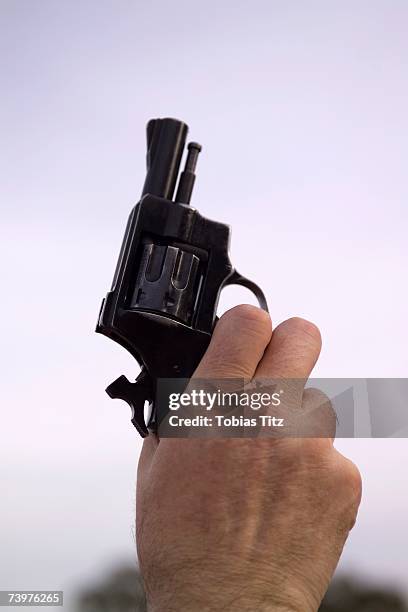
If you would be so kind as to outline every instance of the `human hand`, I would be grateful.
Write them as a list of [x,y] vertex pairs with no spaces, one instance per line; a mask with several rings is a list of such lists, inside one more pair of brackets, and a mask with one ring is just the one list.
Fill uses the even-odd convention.
[[[354,524],[361,496],[361,480],[357,467],[335,450],[330,437],[309,438],[163,439],[149,436],[144,442],[138,469],[137,500],[137,540],[139,560],[145,584],[149,612],[214,612],[220,610],[238,612],[316,612],[327,588],[350,530]],[[272,331],[269,315],[255,307],[239,306],[227,312],[218,322],[210,345],[195,374],[196,378],[220,378],[308,379],[319,355],[321,343],[319,331],[314,325],[301,319],[289,319]],[[313,403],[313,391],[305,390],[301,403]]]

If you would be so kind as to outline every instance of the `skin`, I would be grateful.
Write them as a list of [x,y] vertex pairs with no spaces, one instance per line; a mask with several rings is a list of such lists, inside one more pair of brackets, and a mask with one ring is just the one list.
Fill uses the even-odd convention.
[[[249,612],[316,612],[326,591],[349,533],[355,522],[361,496],[361,477],[355,465],[335,450],[331,437],[228,439],[159,439],[150,435],[144,442],[138,469],[137,500],[137,542],[140,565],[145,584],[149,612],[216,612],[220,611]],[[318,358],[321,347],[320,333],[312,323],[296,318],[283,322],[273,332],[269,315],[254,307],[245,305],[234,308],[223,315],[217,325],[210,345],[194,375],[203,378],[308,378]],[[299,401],[299,408],[322,400],[308,390]]]

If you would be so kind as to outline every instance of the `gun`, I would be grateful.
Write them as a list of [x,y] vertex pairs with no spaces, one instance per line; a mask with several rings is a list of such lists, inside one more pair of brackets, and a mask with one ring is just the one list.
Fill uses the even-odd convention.
[[[195,180],[195,170],[201,145],[190,141],[184,168],[179,177],[176,194],[173,199],[186,140],[188,127],[184,122],[170,118],[150,120],[147,125],[147,173],[140,201],[130,213],[111,289],[103,300],[95,332],[108,336],[128,350],[137,361],[142,370],[134,383],[122,375],[105,389],[111,398],[119,398],[127,402],[132,410],[132,423],[143,438],[158,427],[155,401],[157,381],[161,378],[190,378],[207,348],[217,319],[217,307],[221,289],[232,284],[245,286],[255,294],[261,308],[268,310],[264,294],[256,284],[240,275],[232,266],[229,258],[230,226],[206,218],[189,205]],[[151,415],[145,418],[148,407]]]

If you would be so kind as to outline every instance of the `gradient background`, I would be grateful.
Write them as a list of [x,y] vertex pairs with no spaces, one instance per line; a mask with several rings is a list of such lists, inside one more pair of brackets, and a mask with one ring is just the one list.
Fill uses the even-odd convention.
[[[77,587],[118,562],[134,559],[134,483],[140,440],[129,423],[128,407],[105,396],[104,387],[122,372],[131,378],[137,373],[133,360],[118,346],[93,332],[101,300],[110,285],[128,213],[139,197],[145,174],[145,124],[150,117],[173,116],[188,122],[192,139],[203,143],[193,204],[206,216],[233,224],[232,258],[238,269],[264,287],[275,323],[295,314],[311,319],[321,327],[324,345],[316,376],[407,377],[406,272],[407,239],[408,79],[408,3],[400,0],[369,0],[227,1],[183,2],[112,0],[0,0],[1,142],[0,178],[2,214],[1,244],[2,324],[1,456],[0,589],[65,589],[67,609],[74,609],[71,596]],[[377,582],[392,581],[406,588],[408,571],[407,480],[408,442],[400,440],[341,440],[336,445],[359,465],[364,477],[364,495],[358,524],[349,540],[340,567]],[[222,308],[249,299],[246,291],[228,289]]]

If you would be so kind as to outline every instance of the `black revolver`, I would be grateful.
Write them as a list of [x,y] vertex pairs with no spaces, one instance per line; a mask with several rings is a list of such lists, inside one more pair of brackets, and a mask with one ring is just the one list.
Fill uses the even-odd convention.
[[[135,382],[130,382],[125,376],[121,376],[106,388],[109,397],[124,399],[132,409],[132,422],[143,438],[158,427],[155,406],[156,385],[160,378],[190,378],[207,348],[217,319],[216,314],[220,291],[227,285],[236,284],[245,286],[255,294],[261,307],[268,310],[264,294],[256,284],[240,275],[231,265],[228,252],[230,236],[229,226],[205,218],[189,205],[195,179],[195,169],[201,145],[189,142],[185,165],[179,179],[176,194],[173,198],[188,130],[186,123],[170,118],[150,120],[147,126],[147,174],[140,202],[133,209],[129,217],[111,289],[102,303],[96,331],[110,337],[129,351],[141,366],[141,371]],[[146,407],[150,407],[150,416],[145,418]]]

